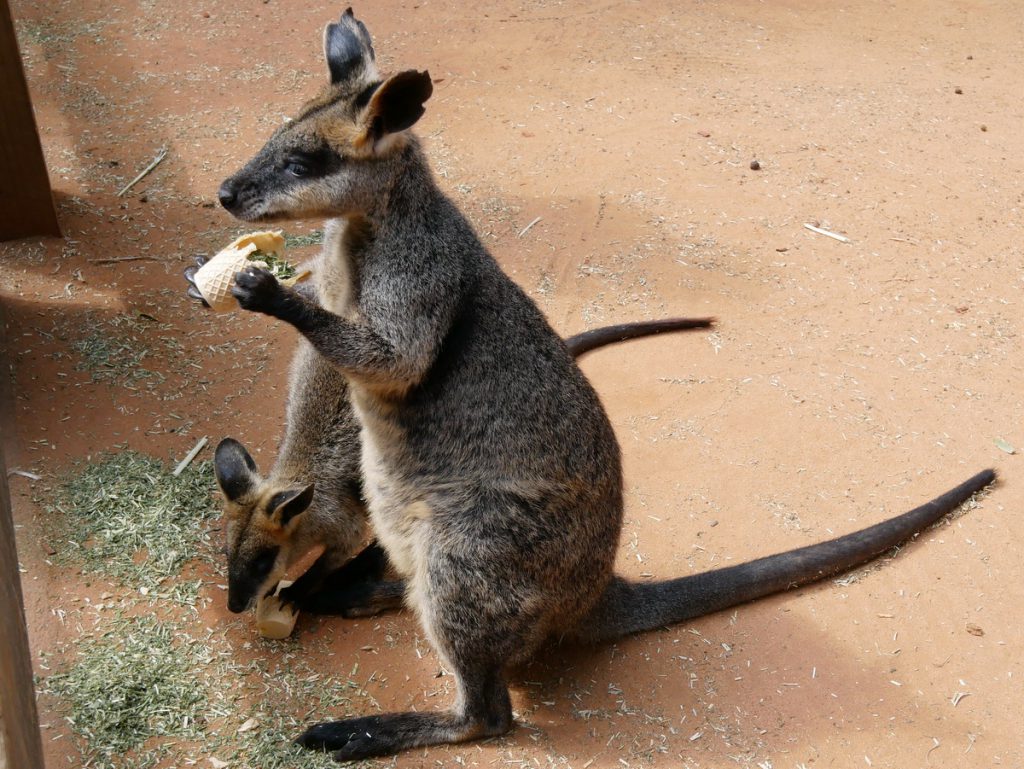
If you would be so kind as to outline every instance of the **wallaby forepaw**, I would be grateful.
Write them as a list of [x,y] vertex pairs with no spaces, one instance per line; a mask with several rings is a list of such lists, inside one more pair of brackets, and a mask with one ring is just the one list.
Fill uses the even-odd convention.
[[[353,618],[371,616],[386,610],[388,606],[378,606],[375,600],[377,583],[356,583],[343,587],[331,585],[303,595],[296,595],[293,599],[297,608],[309,614],[339,616],[346,618]],[[283,601],[285,591],[281,591]]]
[[254,266],[250,266],[235,275],[235,283],[231,290],[232,294],[244,309],[267,314],[274,314],[274,310],[284,293],[284,289],[275,277],[268,271]]
[[306,597],[305,591],[301,590],[294,590],[295,584],[294,584],[280,590],[277,594],[278,601],[282,608],[286,608],[290,609],[294,612],[301,610],[303,601]]

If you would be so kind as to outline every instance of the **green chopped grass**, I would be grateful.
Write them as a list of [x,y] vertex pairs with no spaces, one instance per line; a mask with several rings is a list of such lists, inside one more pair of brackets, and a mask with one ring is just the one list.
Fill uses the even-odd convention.
[[51,675],[44,681],[44,691],[66,700],[68,711],[67,717],[76,733],[84,738],[89,765],[102,769],[153,765],[161,751],[141,750],[130,765],[122,754],[139,749],[151,738],[195,738],[202,735],[206,720],[207,694],[204,687],[196,685],[195,671],[209,664],[213,656],[205,646],[178,637],[171,627],[147,616],[119,620],[101,636],[79,640],[77,658],[66,672]]
[[191,635],[194,626],[105,611],[95,633],[76,642],[76,654],[66,669],[41,680],[40,691],[59,700],[59,708],[78,737],[84,766],[100,769],[147,769],[151,767],[204,765],[211,756],[234,767],[268,769],[327,769],[337,766],[329,754],[304,750],[291,743],[315,717],[324,720],[350,712],[370,712],[368,696],[359,684],[320,674],[307,663],[308,651],[293,642],[266,645],[267,658],[239,665],[228,637],[213,630],[198,638]]
[[143,368],[143,362],[152,351],[139,336],[143,326],[138,321],[127,316],[117,316],[104,327],[70,343],[71,348],[81,356],[77,368],[89,372],[94,382],[104,381],[119,384],[133,384],[146,379],[154,380],[158,383],[164,379],[162,374]]
[[248,255],[248,259],[252,261],[262,261],[267,265],[268,271],[280,280],[290,278],[297,274],[297,269],[293,264],[274,253],[268,253],[257,250]]
[[210,492],[216,487],[210,461],[192,463],[178,478],[171,475],[171,465],[153,457],[130,451],[101,456],[77,468],[54,490],[49,510],[59,514],[54,521],[53,543],[59,560],[80,562],[85,571],[107,574],[128,583],[153,589],[159,582],[178,573],[185,562],[195,557],[210,557],[204,523],[216,514],[218,508]]
[[323,230],[318,229],[306,234],[298,235],[284,234],[285,245],[290,248],[308,247],[322,244],[324,235]]
[[[94,622],[89,633],[76,639],[66,664],[40,682],[40,691],[56,699],[56,711],[65,716],[76,736],[83,766],[98,769],[164,769],[181,766],[208,766],[210,756],[240,769],[322,769],[336,766],[330,755],[296,748],[291,741],[313,721],[380,711],[378,705],[360,682],[320,672],[309,665],[318,655],[298,639],[272,643],[249,635],[242,648],[257,646],[258,654],[242,662],[232,634],[196,625],[195,616],[180,608],[206,600],[203,580],[182,577],[181,570],[187,559],[213,556],[203,532],[205,521],[215,514],[211,463],[195,461],[177,479],[170,474],[172,464],[132,451],[99,456],[73,469],[48,497],[54,525],[50,541],[62,561],[121,580],[126,587],[104,605],[87,602],[60,614],[80,622],[87,616]],[[213,600],[223,600],[223,591],[212,590]]]
[[135,390],[142,383],[151,391],[167,379],[163,373],[149,369],[145,365],[148,360],[157,361],[164,370],[179,370],[187,359],[179,341],[169,334],[170,327],[146,315],[120,315],[109,318],[88,317],[84,327],[90,329],[88,334],[79,337],[79,327],[65,326],[58,331],[62,338],[69,338],[69,347],[78,354],[77,369],[88,372],[93,382],[103,382]]

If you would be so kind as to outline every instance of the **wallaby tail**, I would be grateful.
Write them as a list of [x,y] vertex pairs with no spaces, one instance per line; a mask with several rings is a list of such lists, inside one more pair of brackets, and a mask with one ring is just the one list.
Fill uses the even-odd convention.
[[565,343],[574,358],[596,348],[619,342],[669,331],[703,328],[711,327],[714,323],[715,318],[708,317],[704,318],[678,318],[618,324],[598,328],[583,332],[567,338]]
[[952,511],[995,480],[995,472],[989,468],[930,502],[889,520],[835,539],[732,566],[684,577],[651,583],[633,583],[616,576],[593,610],[580,624],[577,636],[584,641],[610,640],[642,631],[654,629],[711,613],[832,576],[868,561],[911,537]]

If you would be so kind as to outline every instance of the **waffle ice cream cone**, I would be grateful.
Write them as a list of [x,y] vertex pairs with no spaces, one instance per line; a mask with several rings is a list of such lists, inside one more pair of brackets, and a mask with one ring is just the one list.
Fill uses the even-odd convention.
[[279,254],[284,251],[285,243],[281,231],[251,233],[240,237],[219,252],[198,270],[194,276],[195,285],[213,310],[220,312],[232,311],[238,307],[237,301],[231,293],[235,275],[250,265],[267,266],[263,263],[248,257],[256,251],[267,253]]
[[292,632],[297,620],[298,612],[289,607],[283,606],[278,596],[281,590],[291,585],[292,581],[282,580],[273,594],[261,597],[258,601],[256,612],[256,622],[259,633],[265,638],[276,640],[287,638]]

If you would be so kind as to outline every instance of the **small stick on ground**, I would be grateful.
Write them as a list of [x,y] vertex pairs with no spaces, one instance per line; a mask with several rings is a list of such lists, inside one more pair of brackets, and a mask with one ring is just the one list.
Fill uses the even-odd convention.
[[98,265],[106,265],[127,262],[146,260],[158,261],[160,257],[141,255],[118,257],[96,259],[90,259],[88,263]]
[[817,233],[834,239],[841,242],[846,243],[850,242],[849,238],[844,236],[818,227],[808,223],[804,223],[803,227]]
[[177,477],[183,472],[194,459],[206,444],[208,440],[207,436],[203,436],[181,462],[177,465],[172,473],[173,476]]
[[121,197],[126,193],[136,184],[155,169],[165,158],[168,152],[167,148],[161,148],[152,162],[131,181],[127,184],[117,193],[116,197]]
[[542,216],[538,216],[527,225],[522,230],[517,237],[521,238],[535,225],[542,220]]
[[7,472],[8,477],[15,476],[19,476],[27,478],[34,481],[38,481],[42,479],[42,476],[28,471],[17,469],[12,469]]

